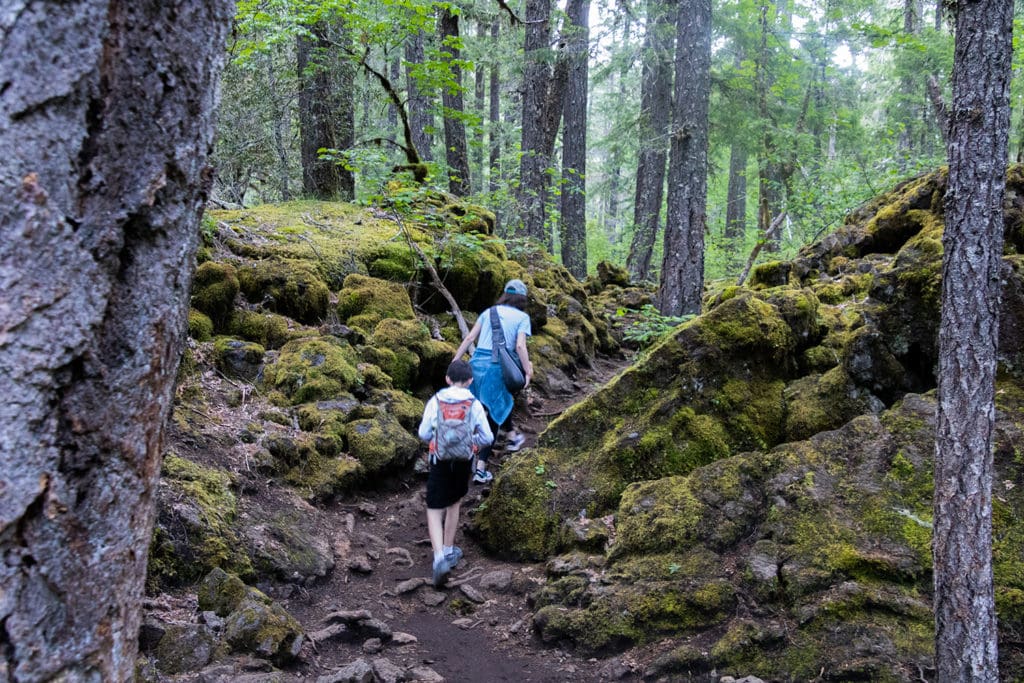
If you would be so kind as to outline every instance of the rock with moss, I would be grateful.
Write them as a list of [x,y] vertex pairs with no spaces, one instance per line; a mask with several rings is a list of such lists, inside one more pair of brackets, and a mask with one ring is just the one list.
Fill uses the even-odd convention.
[[225,618],[225,640],[233,651],[250,654],[270,660],[279,665],[293,661],[298,655],[304,641],[304,632],[300,624],[278,603],[267,600],[265,596],[257,596],[255,591],[245,597],[239,605]]
[[275,433],[267,436],[262,443],[271,457],[268,473],[277,475],[293,487],[306,499],[312,501],[328,501],[338,494],[352,489],[359,481],[362,468],[357,460],[342,452],[346,445],[342,439],[346,429],[343,423],[315,433]]
[[215,632],[205,624],[183,623],[169,623],[163,626],[163,634],[152,650],[152,654],[157,668],[163,673],[173,675],[182,674],[199,670],[212,660],[220,640]]
[[228,333],[242,339],[258,343],[266,349],[278,349],[292,339],[313,334],[308,328],[292,327],[287,318],[278,314],[246,310],[242,309],[234,312],[227,327]]
[[372,332],[380,321],[386,318],[392,318],[400,320],[413,320],[415,316],[409,296],[404,284],[356,274],[346,277],[343,287],[338,295],[338,314],[341,320],[362,329],[368,334]]
[[256,343],[227,337],[220,337],[214,342],[215,365],[223,374],[230,378],[252,381],[257,380],[262,372],[265,350],[262,346]]
[[346,425],[346,437],[349,455],[359,462],[363,475],[370,475],[407,466],[411,463],[419,449],[419,442],[398,421],[393,415],[382,413],[372,417],[354,420]]
[[236,575],[227,572],[219,568],[214,568],[204,577],[198,588],[198,603],[200,610],[213,612],[223,618],[234,611],[249,594],[251,589]]
[[190,309],[188,317],[188,332],[190,337],[199,342],[204,342],[209,341],[212,337],[214,329],[214,325],[211,319],[203,313],[195,309]]
[[289,403],[296,404],[332,399],[361,388],[363,378],[357,367],[359,361],[354,349],[346,342],[330,337],[296,339],[285,344],[275,362],[265,368],[264,383],[271,389],[281,393]]
[[207,262],[198,267],[193,279],[192,294],[192,307],[209,317],[217,331],[223,330],[230,318],[236,297],[241,286],[235,267],[227,263]]
[[263,261],[251,266],[244,266],[239,269],[239,285],[248,300],[269,310],[290,317],[301,323],[312,325],[319,324],[327,315],[330,293],[315,266],[307,261],[295,259]]
[[330,537],[323,535],[321,529],[325,522],[320,511],[307,507],[303,509],[296,508],[271,511],[262,506],[243,504],[239,514],[240,535],[250,551],[254,568],[258,576],[278,581],[308,585],[325,579],[335,566],[333,550]]
[[226,472],[202,466],[173,454],[168,454],[164,460],[158,495],[157,520],[150,552],[147,581],[151,587],[188,585],[218,566],[246,577],[253,574],[251,562],[240,542],[235,527],[237,516],[237,500],[231,476]]

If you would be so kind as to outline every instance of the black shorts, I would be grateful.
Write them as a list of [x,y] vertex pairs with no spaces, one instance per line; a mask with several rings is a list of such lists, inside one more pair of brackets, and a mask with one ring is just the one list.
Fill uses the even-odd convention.
[[472,474],[472,460],[454,460],[431,463],[427,483],[426,504],[429,509],[444,509],[460,501],[468,491],[470,478]]

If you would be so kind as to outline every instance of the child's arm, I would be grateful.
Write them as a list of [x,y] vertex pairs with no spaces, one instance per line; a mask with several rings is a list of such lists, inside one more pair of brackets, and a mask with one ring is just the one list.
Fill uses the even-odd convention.
[[491,431],[483,405],[478,399],[472,405],[471,412],[473,420],[474,430],[474,444],[479,447],[486,446],[494,442],[494,436]]
[[427,403],[425,407],[421,422],[418,429],[418,435],[421,440],[425,442],[429,442],[433,438],[435,425],[437,418],[437,399],[435,395]]

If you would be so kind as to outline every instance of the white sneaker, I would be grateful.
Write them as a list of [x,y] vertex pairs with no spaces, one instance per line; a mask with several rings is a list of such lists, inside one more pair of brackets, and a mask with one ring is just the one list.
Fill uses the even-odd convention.
[[489,483],[493,480],[493,474],[489,471],[477,469],[472,480],[476,483],[484,484]]
[[520,432],[515,432],[514,435],[510,434],[507,438],[505,449],[508,452],[517,452],[523,447],[525,440],[525,435]]

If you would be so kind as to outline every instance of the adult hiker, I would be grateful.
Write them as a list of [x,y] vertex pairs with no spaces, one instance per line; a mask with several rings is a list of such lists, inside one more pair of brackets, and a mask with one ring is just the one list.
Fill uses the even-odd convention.
[[[483,311],[455,353],[455,360],[461,359],[472,343],[476,342],[476,348],[470,361],[475,379],[470,389],[485,407],[492,431],[496,434],[505,433],[506,451],[519,451],[526,437],[514,428],[511,418],[515,398],[504,382],[500,364],[496,362],[493,353],[495,323],[500,326],[502,334],[496,343],[503,344],[518,357],[525,379],[524,388],[528,386],[533,375],[533,366],[529,359],[526,338],[532,334],[530,317],[526,314],[527,302],[527,287],[520,279],[513,279],[506,283],[503,293],[494,306]],[[486,445],[479,453],[473,481],[477,483],[489,483],[494,475],[486,468],[494,447]]]

